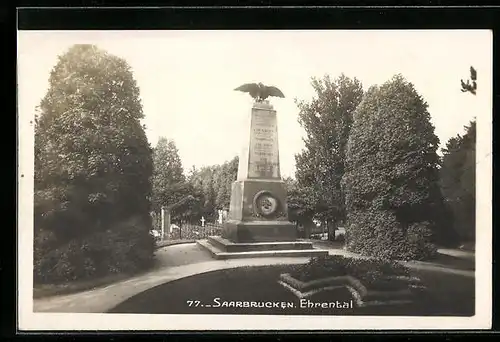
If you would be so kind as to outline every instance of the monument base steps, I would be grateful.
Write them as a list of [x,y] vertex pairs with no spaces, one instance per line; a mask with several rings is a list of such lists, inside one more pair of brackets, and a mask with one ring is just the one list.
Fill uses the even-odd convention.
[[238,243],[232,242],[224,238],[217,236],[212,236],[204,240],[198,240],[197,243],[211,253],[215,259],[251,258],[260,257],[318,257],[328,255],[328,251],[313,248],[312,243],[304,241],[265,242],[245,243]]
[[296,240],[297,231],[296,230],[295,225],[287,221],[261,221],[247,222],[235,220],[228,220],[224,226],[222,235],[229,240],[244,243],[271,242],[292,242]]

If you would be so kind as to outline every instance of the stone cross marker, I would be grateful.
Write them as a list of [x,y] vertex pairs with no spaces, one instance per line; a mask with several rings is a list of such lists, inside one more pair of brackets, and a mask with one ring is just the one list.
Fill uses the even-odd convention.
[[202,226],[203,228],[205,225],[205,221],[206,221],[202,215],[201,221],[200,219]]
[[251,242],[294,241],[296,237],[296,229],[294,224],[288,221],[286,197],[284,182],[281,178],[279,156],[277,120],[276,112],[271,104],[267,101],[255,101],[251,110],[251,116],[249,134],[245,141],[245,145],[239,160],[237,180],[233,183],[232,188],[229,215],[223,229],[223,237],[234,242]]

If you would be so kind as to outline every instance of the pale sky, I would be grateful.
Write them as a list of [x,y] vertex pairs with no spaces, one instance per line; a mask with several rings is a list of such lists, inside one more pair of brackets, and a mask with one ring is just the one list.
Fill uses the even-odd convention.
[[[20,31],[18,35],[18,61],[19,111],[20,119],[32,119],[36,107],[47,90],[49,73],[57,61],[57,56],[63,54],[74,44],[94,44],[110,53],[125,59],[131,67],[140,89],[149,142],[154,146],[160,136],[175,140],[184,168],[223,163],[239,153],[243,137],[248,136],[247,122],[252,101],[248,94],[232,91],[236,87],[247,82],[261,82],[279,87],[285,93],[286,99],[271,98],[271,102],[277,110],[281,172],[284,177],[294,174],[294,155],[303,148],[302,137],[304,133],[297,121],[298,110],[293,98],[309,100],[313,95],[310,78],[329,74],[333,79],[342,73],[350,77],[357,77],[366,89],[371,85],[383,83],[399,72],[413,83],[428,104],[433,123],[442,146],[451,137],[463,132],[463,127],[476,115],[479,124],[491,125],[492,97],[492,33],[486,30],[368,31],[333,31]],[[468,78],[471,64],[478,71],[478,96],[460,92],[460,78]]]

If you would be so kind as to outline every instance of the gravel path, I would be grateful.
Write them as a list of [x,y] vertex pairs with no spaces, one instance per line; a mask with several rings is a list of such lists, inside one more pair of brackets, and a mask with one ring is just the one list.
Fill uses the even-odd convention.
[[194,264],[202,262],[211,261],[212,259],[211,255],[196,243],[187,243],[185,244],[172,245],[170,246],[161,248],[156,251],[155,254],[158,269],[159,268],[172,267],[185,265],[190,264]]

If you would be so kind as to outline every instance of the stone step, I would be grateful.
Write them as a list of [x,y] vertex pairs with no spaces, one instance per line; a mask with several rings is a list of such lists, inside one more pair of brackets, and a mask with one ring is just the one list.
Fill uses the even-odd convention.
[[225,252],[239,252],[262,251],[294,250],[312,250],[313,246],[311,242],[305,241],[264,242],[246,243],[235,243],[219,236],[208,236],[208,241],[213,245]]
[[226,252],[217,247],[212,244],[207,240],[197,240],[197,243],[211,253],[215,259],[224,259],[245,258],[268,257],[315,257],[324,256],[328,255],[328,251],[324,250],[310,249],[303,250],[299,249],[293,250],[270,250],[258,251],[236,252]]

